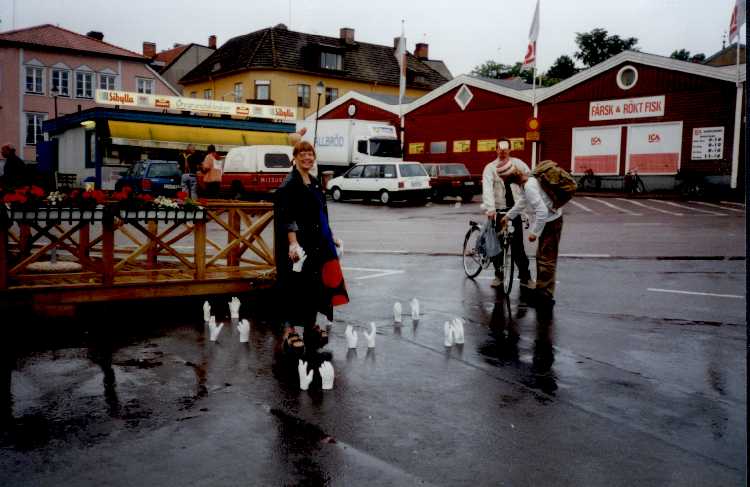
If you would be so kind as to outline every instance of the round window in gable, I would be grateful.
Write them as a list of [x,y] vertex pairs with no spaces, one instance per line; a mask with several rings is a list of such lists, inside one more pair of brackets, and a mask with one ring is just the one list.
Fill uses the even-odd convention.
[[617,83],[618,87],[624,90],[627,90],[633,87],[637,83],[638,77],[638,72],[635,67],[631,66],[625,66],[619,70],[617,76]]

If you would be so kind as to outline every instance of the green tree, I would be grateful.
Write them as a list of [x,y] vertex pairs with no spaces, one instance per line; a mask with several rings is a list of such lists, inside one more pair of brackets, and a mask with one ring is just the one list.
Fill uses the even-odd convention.
[[581,33],[576,33],[576,43],[578,46],[578,50],[573,56],[582,62],[586,67],[591,67],[604,61],[626,50],[638,50],[637,45],[638,39],[633,37],[627,38],[622,38],[617,35],[608,35],[607,29],[595,28],[589,32]]
[[690,50],[682,49],[673,51],[669,58],[698,63],[702,63],[705,61],[706,57],[704,53],[698,53],[691,56]]
[[471,71],[471,74],[489,78],[498,79],[520,78],[528,83],[532,83],[533,72],[530,70],[522,70],[522,62],[518,62],[511,66],[490,60],[476,67]]
[[554,80],[553,84],[562,80],[570,77],[577,73],[578,71],[572,58],[566,55],[562,55],[557,58],[553,64],[545,74],[545,77],[551,81]]

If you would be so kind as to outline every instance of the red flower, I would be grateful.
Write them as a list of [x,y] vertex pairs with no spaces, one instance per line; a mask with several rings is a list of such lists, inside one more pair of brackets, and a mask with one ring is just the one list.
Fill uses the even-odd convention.
[[131,186],[125,185],[127,186],[122,187],[122,192],[127,195],[128,194],[132,192],[133,190]]
[[149,194],[142,194],[137,197],[142,201],[147,202],[153,201],[153,196]]
[[84,193],[83,191],[82,198],[84,199],[88,199],[92,198],[92,192],[86,191]]
[[13,203],[18,201],[18,197],[19,195],[15,193],[10,193],[5,195],[3,199],[4,203],[9,203],[7,204]]
[[92,196],[98,205],[106,201],[106,196],[102,190],[95,190],[92,192]]
[[45,193],[43,189],[37,186],[32,186],[30,190],[31,194],[36,197],[39,198],[43,197]]
[[176,197],[177,199],[182,200],[186,199],[188,195],[188,193],[184,191],[179,191],[178,193],[177,191]]
[[70,194],[70,198],[73,199],[74,199],[78,198],[80,194],[80,190],[78,189],[74,189]]

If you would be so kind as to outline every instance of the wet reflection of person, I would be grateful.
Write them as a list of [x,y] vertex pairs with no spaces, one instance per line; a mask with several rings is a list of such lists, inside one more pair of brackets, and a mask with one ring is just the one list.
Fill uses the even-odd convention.
[[12,374],[15,364],[15,353],[10,350],[6,339],[6,344],[1,348],[2,352],[0,355],[0,432],[7,431],[13,420]]
[[88,359],[101,368],[103,375],[103,381],[104,397],[107,407],[107,411],[110,417],[118,417],[120,413],[120,406],[116,388],[116,378],[112,363],[113,346],[111,340],[107,334],[94,332],[93,336],[93,340],[88,347]]
[[548,394],[553,394],[557,389],[556,377],[552,370],[552,366],[554,362],[554,349],[553,345],[554,333],[554,322],[552,318],[552,314],[547,312],[537,312],[536,335],[532,363],[532,374],[533,384],[530,385]]

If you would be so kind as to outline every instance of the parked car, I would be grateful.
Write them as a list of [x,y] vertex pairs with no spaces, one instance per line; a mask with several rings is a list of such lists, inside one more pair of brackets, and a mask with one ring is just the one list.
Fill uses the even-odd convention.
[[131,168],[127,170],[115,184],[115,190],[119,191],[123,186],[130,186],[135,192],[144,193],[155,195],[174,196],[177,192],[181,190],[181,173],[177,161],[152,160],[136,162]]
[[234,198],[258,197],[272,193],[279,187],[292,169],[292,156],[293,148],[289,146],[273,145],[255,145],[257,146],[238,147],[230,149],[224,160],[220,191],[224,195]]
[[465,202],[471,201],[475,195],[481,194],[481,176],[472,176],[464,164],[458,163],[441,163],[439,164],[423,164],[430,177],[431,197],[434,201],[438,201],[447,196],[454,196],[459,197]]
[[355,198],[376,199],[385,205],[397,200],[425,200],[429,194],[429,177],[420,162],[394,161],[389,163],[371,162],[356,164],[341,176],[329,180],[327,186],[328,191],[334,201],[340,201],[347,198]]

